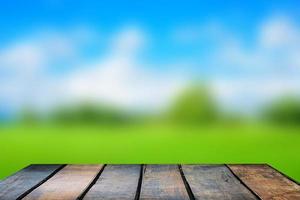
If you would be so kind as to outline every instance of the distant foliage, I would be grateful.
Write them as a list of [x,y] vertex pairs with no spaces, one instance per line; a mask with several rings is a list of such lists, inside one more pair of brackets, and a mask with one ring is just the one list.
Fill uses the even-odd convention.
[[34,124],[41,121],[41,116],[39,116],[37,112],[33,109],[30,107],[25,107],[21,112],[18,117],[18,118],[22,123],[29,124]]
[[61,107],[57,109],[52,113],[51,117],[52,121],[62,123],[88,123],[99,124],[116,123],[120,123],[127,122],[131,120],[132,120],[129,114],[123,111],[107,106],[95,105],[86,103],[84,104],[76,105],[69,107]]
[[300,126],[300,98],[294,97],[283,97],[268,105],[264,112],[264,117],[267,119],[277,123],[288,123],[299,124]]
[[180,94],[175,100],[175,101],[171,107],[169,112],[169,116],[173,121],[180,122],[197,123],[214,121],[217,117],[217,107],[208,89],[204,87],[195,86],[187,89]]

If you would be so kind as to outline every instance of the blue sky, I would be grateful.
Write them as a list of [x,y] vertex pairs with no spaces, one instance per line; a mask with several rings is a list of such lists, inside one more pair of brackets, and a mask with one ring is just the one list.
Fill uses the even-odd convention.
[[300,1],[288,1],[155,1],[145,0],[137,1],[73,1],[46,0],[42,1],[0,1],[0,112],[5,113],[20,109],[24,105],[34,105],[43,110],[59,103],[69,103],[75,99],[89,99],[132,107],[164,107],[171,97],[193,79],[204,79],[208,81],[221,104],[250,109],[276,96],[299,91],[300,63],[298,58],[300,53]]
[[63,28],[76,25],[81,23],[90,25],[98,29],[110,30],[118,28],[122,24],[134,21],[143,24],[159,35],[171,28],[179,24],[194,23],[204,23],[210,20],[215,20],[220,21],[227,26],[246,37],[251,38],[251,30],[259,23],[261,19],[269,16],[277,12],[289,14],[292,17],[299,18],[300,2],[296,0],[292,0],[283,1],[275,0],[271,2],[255,0],[251,1],[234,1],[230,0],[208,1],[169,1],[165,0],[156,2],[151,0],[133,1],[111,1],[107,0],[101,1],[66,1],[50,0],[30,1],[1,1],[0,14],[1,18],[0,22],[1,26],[1,41],[10,40],[23,34],[34,31],[44,26],[53,26],[57,28]]
[[[251,1],[218,0],[214,1],[170,1],[166,0],[155,2],[150,0],[136,1],[111,1],[107,0],[101,1],[73,1],[44,0],[40,1],[1,1],[0,12],[0,38],[1,46],[8,45],[18,39],[29,35],[44,29],[52,29],[62,31],[80,26],[86,26],[91,28],[104,34],[109,34],[120,29],[123,25],[132,24],[140,26],[150,32],[153,40],[153,48],[147,52],[147,56],[151,59],[162,60],[172,59],[174,55],[184,56],[184,53],[179,46],[170,41],[170,35],[173,30],[181,26],[206,25],[207,23],[216,22],[227,28],[237,36],[241,38],[246,45],[252,45],[255,36],[255,31],[262,20],[273,15],[286,15],[299,24],[300,20],[300,2],[296,0],[281,1],[277,0],[271,2],[255,0]],[[202,41],[202,45],[198,45],[190,46],[185,49],[186,54],[195,54],[199,51],[206,51],[208,44]]]

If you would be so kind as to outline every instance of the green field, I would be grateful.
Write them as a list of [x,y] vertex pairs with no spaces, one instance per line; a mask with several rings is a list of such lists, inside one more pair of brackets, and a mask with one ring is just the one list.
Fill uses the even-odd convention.
[[70,127],[43,125],[45,126],[24,126],[18,125],[4,126],[0,127],[0,179],[5,177],[31,163],[266,163],[270,164],[300,182],[300,128],[277,127],[258,124],[250,124],[252,125],[234,126],[219,125],[198,127],[184,126],[143,125],[111,126],[76,126]]

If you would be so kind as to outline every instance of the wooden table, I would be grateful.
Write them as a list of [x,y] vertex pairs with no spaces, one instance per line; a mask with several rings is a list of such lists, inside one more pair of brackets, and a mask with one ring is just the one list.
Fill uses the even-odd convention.
[[85,199],[83,200],[101,199],[110,200],[158,199],[162,199],[183,200],[194,199],[249,200],[259,199],[270,200],[295,200],[300,199],[300,185],[283,174],[266,164],[252,165],[105,165],[101,164],[97,165],[70,165],[31,165],[0,182],[0,200],[13,200],[18,199],[33,200],[37,199],[58,200]]

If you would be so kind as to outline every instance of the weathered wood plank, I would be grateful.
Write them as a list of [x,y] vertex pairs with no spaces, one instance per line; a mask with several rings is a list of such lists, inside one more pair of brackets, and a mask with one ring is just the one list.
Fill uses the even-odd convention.
[[63,166],[61,165],[31,165],[19,171],[13,175],[7,178],[0,182],[0,200],[14,200],[16,199],[26,192],[46,179]]
[[290,180],[267,165],[229,165],[230,169],[253,191],[257,194],[260,198],[268,200],[298,200],[300,199],[300,186]]
[[91,183],[97,175],[103,166],[104,165],[68,165],[61,170],[46,182],[27,195],[24,199],[29,200],[73,200],[79,197]]
[[181,177],[178,165],[146,165],[144,171],[143,179],[141,189],[140,195],[140,199],[145,200],[155,199],[174,200],[188,200],[189,196],[186,189],[183,181]]
[[195,199],[216,200],[214,199],[231,200],[238,200],[242,199],[247,200],[253,200],[257,199],[255,195],[250,192],[245,186],[241,184],[239,180],[235,178],[235,177],[225,165],[183,165],[182,170],[187,181],[192,191]]
[[100,200],[134,200],[137,190],[140,175],[141,165],[107,165],[96,183],[92,187],[85,196],[83,200],[91,200],[95,199]]

